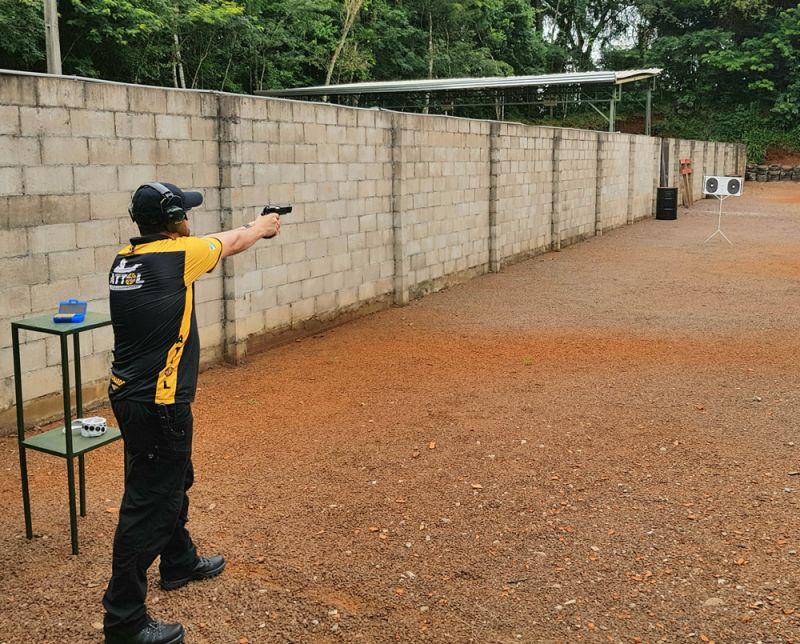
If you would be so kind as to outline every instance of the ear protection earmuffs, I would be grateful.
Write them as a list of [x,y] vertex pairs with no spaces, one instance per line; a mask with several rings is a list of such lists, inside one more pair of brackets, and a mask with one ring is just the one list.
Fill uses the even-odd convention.
[[[173,232],[181,222],[188,218],[184,206],[182,197],[174,193],[168,188],[162,184],[157,182],[150,182],[139,187],[137,191],[148,187],[158,192],[161,198],[160,203],[160,209],[163,222],[168,230]],[[137,221],[133,212],[133,203],[128,209],[132,220]]]

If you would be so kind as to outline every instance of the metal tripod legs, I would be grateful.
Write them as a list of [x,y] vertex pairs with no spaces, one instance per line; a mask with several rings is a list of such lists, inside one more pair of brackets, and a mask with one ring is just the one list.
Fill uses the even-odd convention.
[[716,230],[707,238],[705,239],[703,243],[706,243],[719,234],[726,241],[731,245],[733,245],[729,238],[725,234],[722,230],[721,227],[722,207],[722,203],[727,196],[723,196],[718,198],[719,202],[718,225]]

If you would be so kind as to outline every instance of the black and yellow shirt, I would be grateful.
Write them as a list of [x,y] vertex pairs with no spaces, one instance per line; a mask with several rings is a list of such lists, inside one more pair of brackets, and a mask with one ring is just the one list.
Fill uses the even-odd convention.
[[109,396],[111,400],[123,399],[164,404],[192,402],[195,394],[199,363],[200,348],[194,304],[194,283],[201,275],[214,269],[221,258],[222,244],[217,238],[181,237],[174,239],[159,234],[134,238],[116,256],[109,274],[110,308],[115,342]]

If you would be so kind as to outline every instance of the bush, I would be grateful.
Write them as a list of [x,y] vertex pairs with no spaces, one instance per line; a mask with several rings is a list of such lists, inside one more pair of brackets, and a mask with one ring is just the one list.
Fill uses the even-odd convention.
[[746,145],[748,161],[752,163],[763,163],[768,147],[773,146],[790,150],[800,150],[800,125],[790,129],[782,128],[775,118],[765,114],[752,107],[740,107],[730,111],[716,112],[713,117],[685,116],[672,114],[666,116],[654,125],[653,135],[705,140],[742,142]]
[[[787,129],[778,117],[768,115],[752,106],[690,116],[664,109],[662,105],[654,105],[652,133],[655,136],[714,141],[744,143],[747,148],[748,163],[762,163],[768,147],[780,148],[790,152],[800,151],[800,125]],[[573,107],[566,118],[532,118],[525,115],[521,108],[517,113],[509,111],[505,115],[512,120],[519,120],[524,123],[562,127],[571,127],[603,131],[607,129],[607,123],[598,113],[579,107]],[[627,105],[618,115],[617,127],[623,131],[643,132],[643,116],[640,109],[632,109]]]

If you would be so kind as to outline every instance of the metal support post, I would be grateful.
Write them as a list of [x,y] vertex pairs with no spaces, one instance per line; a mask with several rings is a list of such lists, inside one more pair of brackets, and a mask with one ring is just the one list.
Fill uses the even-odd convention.
[[64,410],[64,421],[66,444],[66,455],[71,537],[72,553],[78,555],[78,542],[74,463],[73,440],[71,428],[71,408],[69,362],[67,337],[62,335],[60,339],[61,347],[63,400]]
[[85,517],[86,515],[86,494],[85,471],[85,467],[84,454],[80,454],[78,457],[79,487],[79,494],[80,516]]
[[652,113],[652,88],[648,87],[646,91],[646,100],[645,123],[645,135],[650,137],[651,133]]
[[26,455],[27,449],[22,443],[24,439],[24,426],[21,364],[20,357],[19,328],[12,324],[12,337],[15,395],[16,414],[18,434],[20,469],[26,537],[32,540],[32,524]]
[[609,110],[609,132],[615,132],[616,105],[616,98],[612,97],[610,101]]
[[[82,386],[80,352],[79,332],[73,335],[73,349],[75,365],[76,418],[83,418],[82,393]],[[81,517],[86,517],[86,496],[85,473],[85,462],[84,453],[78,455],[79,487],[80,513]]]

